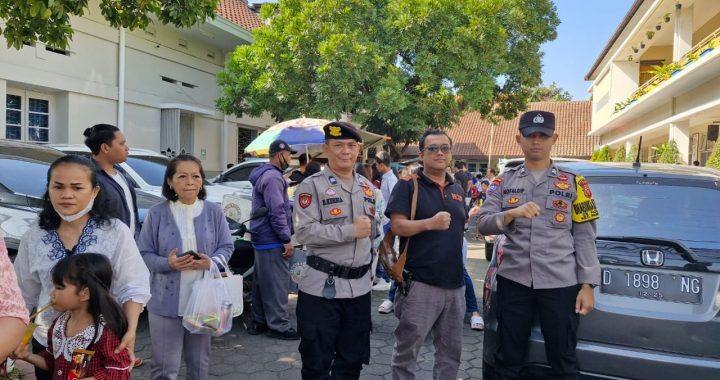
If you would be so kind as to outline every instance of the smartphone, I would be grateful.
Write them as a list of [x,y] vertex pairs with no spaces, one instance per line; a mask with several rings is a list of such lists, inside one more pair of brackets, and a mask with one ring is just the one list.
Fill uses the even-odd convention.
[[196,251],[190,250],[186,252],[182,255],[192,255],[193,259],[195,260],[199,260],[202,258],[195,252]]

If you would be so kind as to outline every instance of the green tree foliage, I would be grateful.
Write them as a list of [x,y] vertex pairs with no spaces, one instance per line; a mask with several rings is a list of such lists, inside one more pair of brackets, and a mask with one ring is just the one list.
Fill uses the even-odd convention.
[[605,146],[600,149],[594,151],[592,157],[591,156],[591,161],[600,162],[608,162],[612,161],[612,157],[611,155],[609,146]]
[[626,147],[622,146],[620,148],[615,151],[612,161],[615,162],[625,162],[626,160],[625,148]]
[[555,30],[559,22],[553,3],[549,0],[319,0],[281,0],[276,4],[265,4],[261,10],[261,17],[269,24],[254,31],[254,43],[236,48],[218,79],[223,91],[216,105],[226,113],[257,116],[266,111],[279,121],[301,116],[335,118],[348,113],[354,122],[367,126],[372,131],[389,134],[396,141],[415,141],[425,127],[447,128],[458,121],[462,112],[472,110],[491,120],[514,117],[525,108],[530,88],[539,85],[541,77],[541,44],[556,37]]
[[634,162],[637,157],[638,153],[638,146],[637,144],[633,144],[630,149],[629,153],[627,154],[625,159],[627,163],[628,162]]
[[716,143],[714,147],[713,151],[705,164],[706,167],[717,168],[715,169],[720,169],[720,143]]
[[679,150],[677,144],[674,140],[670,140],[669,142],[661,145],[658,149],[657,162],[660,163],[676,164],[681,162]]
[[[4,29],[0,28],[0,32],[6,39],[9,47],[20,49],[24,43],[44,42],[49,46],[66,49],[74,33],[70,23],[70,16],[82,16],[88,9],[88,0],[0,0],[0,17],[5,23]],[[136,28],[146,28],[152,21],[152,16],[164,24],[171,24],[181,27],[188,27],[214,17],[214,12],[220,0],[100,0],[100,11],[113,27],[123,27],[132,30]]]
[[549,86],[537,86],[531,89],[530,90],[530,96],[529,101],[536,102],[551,102],[568,101],[572,100],[571,94],[567,91],[557,86],[556,82],[552,82]]

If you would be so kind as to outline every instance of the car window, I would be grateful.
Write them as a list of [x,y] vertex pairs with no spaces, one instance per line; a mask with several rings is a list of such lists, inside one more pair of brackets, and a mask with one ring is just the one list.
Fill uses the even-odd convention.
[[601,179],[588,177],[600,216],[597,225],[597,236],[627,236],[664,238],[678,240],[691,248],[710,249],[720,249],[720,236],[717,232],[717,227],[720,223],[720,189],[716,183],[708,181],[650,178],[626,178],[614,179],[606,177]]
[[33,196],[41,199],[46,189],[46,183],[45,179],[47,175],[49,164],[24,160],[13,158],[4,157],[0,159],[0,182],[5,187],[15,193]]
[[252,171],[260,165],[260,164],[256,165],[249,165],[241,167],[229,173],[224,176],[223,182],[248,181],[250,175]]
[[127,164],[141,176],[145,182],[153,186],[162,186],[166,168],[168,161],[164,158],[160,158],[156,159],[151,157],[144,157],[142,158],[130,156],[127,161]]

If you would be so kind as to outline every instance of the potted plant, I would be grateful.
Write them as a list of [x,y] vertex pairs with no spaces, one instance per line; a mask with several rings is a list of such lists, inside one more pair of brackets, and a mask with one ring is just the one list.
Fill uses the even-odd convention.
[[655,34],[655,31],[647,31],[646,34],[647,38],[651,41]]
[[659,31],[660,31],[662,27],[661,24],[657,24],[655,27],[656,30]]
[[703,50],[702,51],[699,56],[701,57],[709,53],[715,49],[718,45],[719,43],[717,39],[712,39],[705,45]]
[[696,51],[696,52],[689,54],[685,63],[684,62],[684,66],[687,66],[698,60],[700,56],[700,52],[698,51]]
[[670,21],[671,15],[670,13],[666,13],[664,16],[664,20],[666,24],[667,23]]

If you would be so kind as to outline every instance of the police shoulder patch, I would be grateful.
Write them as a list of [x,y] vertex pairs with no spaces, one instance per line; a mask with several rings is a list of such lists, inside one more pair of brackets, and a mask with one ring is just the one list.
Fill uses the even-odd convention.
[[579,223],[585,222],[599,218],[599,214],[588,183],[583,176],[578,174],[575,177],[576,192],[577,196],[572,205],[572,218],[574,222]]
[[311,194],[307,193],[300,193],[298,197],[298,201],[299,205],[303,208],[306,208],[310,206],[312,202],[312,198]]

